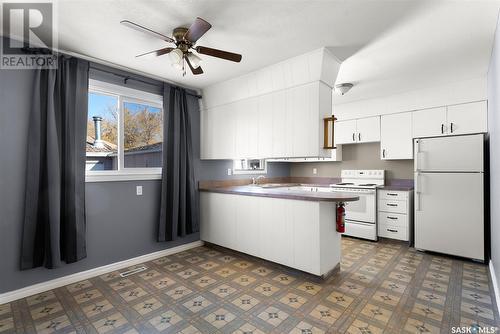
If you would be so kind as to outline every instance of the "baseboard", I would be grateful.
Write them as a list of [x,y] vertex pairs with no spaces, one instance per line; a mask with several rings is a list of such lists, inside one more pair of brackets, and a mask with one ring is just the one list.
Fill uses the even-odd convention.
[[489,264],[490,275],[492,280],[492,282],[497,306],[497,310],[499,313],[500,316],[500,293],[497,281],[497,279],[493,264],[493,263],[490,259]]
[[146,262],[165,256],[171,255],[180,252],[204,245],[203,241],[200,240],[144,255],[118,262],[69,275],[15,290],[0,294],[0,305],[6,303],[40,293],[74,283],[110,272],[118,270]]

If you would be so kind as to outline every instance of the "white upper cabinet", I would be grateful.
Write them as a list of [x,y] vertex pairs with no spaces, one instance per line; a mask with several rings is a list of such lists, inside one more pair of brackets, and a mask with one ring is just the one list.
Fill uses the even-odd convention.
[[410,112],[403,113],[384,115],[381,116],[381,126],[380,130],[381,144],[381,160],[409,159],[413,159],[412,119],[412,113]]
[[416,138],[425,137],[442,136],[447,134],[446,113],[446,107],[441,107],[435,108],[421,110],[413,112],[413,137]]
[[487,133],[487,101],[481,101],[478,102],[449,106],[447,109],[447,124],[449,133],[454,135],[476,133]]
[[475,102],[430,109],[421,110],[413,112],[413,137],[416,138],[464,134],[483,133],[487,132],[487,101]]
[[336,121],[334,124],[334,139],[335,145],[348,144],[356,143],[356,120],[348,120],[344,121]]
[[375,142],[380,141],[380,116],[373,117],[363,118],[357,120],[356,126],[357,130],[356,139],[358,143]]
[[[323,48],[276,64],[248,74],[206,88],[203,92],[205,108],[202,112],[201,138],[202,158],[207,159],[258,158],[293,158],[297,157],[332,158],[332,150],[323,148],[324,129],[323,119],[332,115],[332,90],[340,64],[327,50]],[[220,116],[227,114],[219,111],[228,108],[233,112],[227,120]]]
[[334,137],[335,135],[335,145],[358,143],[376,142],[380,141],[380,119],[379,115],[374,117],[362,118],[361,119],[340,121],[335,122]]

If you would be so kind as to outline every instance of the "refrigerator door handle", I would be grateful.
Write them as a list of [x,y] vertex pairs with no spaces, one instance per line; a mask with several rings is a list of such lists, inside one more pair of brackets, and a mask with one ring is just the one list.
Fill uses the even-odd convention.
[[420,174],[421,173],[417,172],[415,174],[415,209],[416,211],[420,211],[420,189],[419,178]]

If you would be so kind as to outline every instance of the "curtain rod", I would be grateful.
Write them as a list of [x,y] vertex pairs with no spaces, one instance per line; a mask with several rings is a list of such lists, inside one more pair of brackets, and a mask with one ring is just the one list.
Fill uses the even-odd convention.
[[[131,80],[135,81],[154,86],[158,86],[157,84],[150,82],[137,78],[131,76],[119,74],[112,71],[110,71],[96,67],[90,66],[90,68],[95,69],[95,70],[110,74],[123,78],[126,85],[127,81]],[[189,92],[186,92],[186,94],[197,98],[202,98],[202,96],[198,94],[193,94]]]

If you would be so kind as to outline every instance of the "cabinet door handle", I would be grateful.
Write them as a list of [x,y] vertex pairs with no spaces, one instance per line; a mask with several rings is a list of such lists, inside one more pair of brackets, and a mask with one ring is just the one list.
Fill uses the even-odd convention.
[[361,141],[361,135],[362,134],[358,133],[358,141]]
[[385,153],[387,151],[384,149],[383,148],[382,155],[384,159],[386,155]]
[[444,134],[444,124],[441,124],[441,133]]
[[353,141],[355,141],[355,133],[353,133],[352,136]]
[[395,207],[399,206],[397,204],[387,203],[387,206]]
[[453,124],[451,121],[450,126],[450,130],[452,134],[453,132]]
[[387,218],[393,220],[397,220],[398,218],[397,217],[387,216]]
[[387,193],[388,196],[398,196],[398,194],[394,193]]
[[387,231],[395,233],[399,232],[398,231],[393,229],[387,229]]

